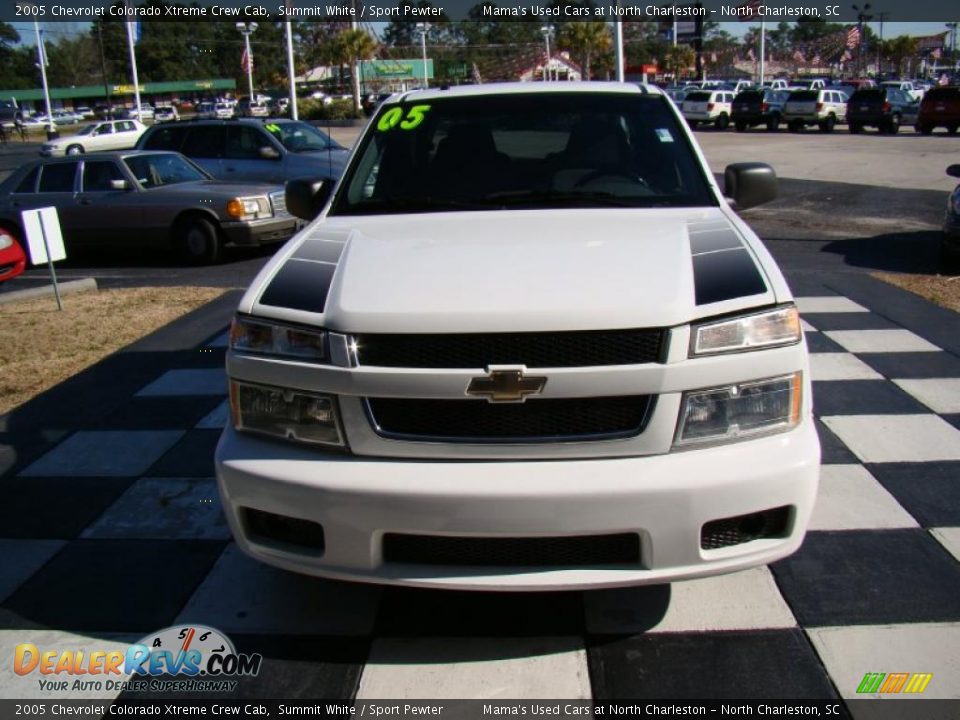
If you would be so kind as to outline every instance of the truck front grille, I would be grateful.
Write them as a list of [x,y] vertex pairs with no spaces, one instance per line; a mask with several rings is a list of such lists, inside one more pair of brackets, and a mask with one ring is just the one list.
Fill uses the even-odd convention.
[[630,533],[590,536],[553,537],[445,537],[386,533],[383,542],[384,561],[409,564],[478,567],[584,567],[610,565],[638,565],[640,561],[640,544],[638,534]]
[[360,365],[371,366],[417,368],[485,368],[490,365],[525,365],[529,367],[583,367],[638,364],[660,362],[665,331],[661,329],[631,329],[621,330],[533,333],[421,335],[417,334],[371,334],[357,336],[357,358]]
[[639,435],[643,430],[653,405],[652,395],[615,397],[556,399],[532,399],[522,403],[490,403],[484,400],[452,400],[368,398],[367,405],[374,426],[379,435],[394,439],[451,442],[514,443],[606,440]]

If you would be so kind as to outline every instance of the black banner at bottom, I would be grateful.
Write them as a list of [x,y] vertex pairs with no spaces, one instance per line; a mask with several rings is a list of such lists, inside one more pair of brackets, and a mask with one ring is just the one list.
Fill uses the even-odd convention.
[[97,700],[0,700],[0,718],[141,718],[198,717],[221,718],[368,718],[375,720],[386,718],[429,718],[451,720],[490,720],[501,717],[550,718],[621,718],[625,717],[668,718],[712,717],[814,718],[868,720],[956,720],[960,715],[960,700],[882,699],[809,701],[805,700],[696,700],[515,700],[507,699],[485,700],[287,700],[129,699]]

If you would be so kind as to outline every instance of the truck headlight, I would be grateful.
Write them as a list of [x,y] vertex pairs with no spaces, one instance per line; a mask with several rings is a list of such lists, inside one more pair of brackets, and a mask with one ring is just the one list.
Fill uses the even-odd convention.
[[327,360],[327,335],[325,331],[311,330],[242,317],[236,317],[233,321],[230,333],[230,349],[244,352],[284,356],[321,362]]
[[790,430],[799,423],[802,397],[802,373],[798,372],[791,375],[716,388],[685,392],[683,396],[680,415],[673,447],[681,447],[698,443],[713,443],[733,441],[759,435]]
[[230,403],[233,426],[239,431],[247,431],[309,444],[343,446],[343,440],[340,431],[335,402],[332,396],[282,388],[258,385],[230,380]]
[[797,343],[801,337],[801,326],[798,312],[795,306],[790,305],[759,313],[695,325],[691,337],[690,356],[754,350]]
[[256,196],[258,197],[238,198],[233,198],[229,200],[226,206],[226,214],[231,218],[237,220],[252,220],[271,217],[273,216],[273,212],[271,204],[269,200],[266,196]]

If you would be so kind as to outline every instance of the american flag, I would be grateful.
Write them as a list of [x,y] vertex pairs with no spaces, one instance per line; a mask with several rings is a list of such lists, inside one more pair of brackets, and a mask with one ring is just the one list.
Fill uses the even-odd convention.
[[846,48],[853,48],[858,46],[860,42],[860,30],[858,26],[852,26],[847,30],[846,41]]
[[242,54],[240,64],[243,71],[247,73],[252,72],[253,68],[253,62],[251,57],[246,48],[245,48]]
[[747,54],[748,59],[751,61],[755,61],[756,57],[753,48],[749,48]]
[[738,20],[742,22],[753,20],[757,13],[759,6],[763,4],[763,0],[749,0],[743,5],[738,7]]
[[845,50],[842,57],[842,61],[847,62],[852,60],[852,54],[851,54],[849,49],[848,49],[846,50]]
[[793,55],[793,58],[796,62],[801,63],[805,62],[805,58],[800,50],[796,50]]

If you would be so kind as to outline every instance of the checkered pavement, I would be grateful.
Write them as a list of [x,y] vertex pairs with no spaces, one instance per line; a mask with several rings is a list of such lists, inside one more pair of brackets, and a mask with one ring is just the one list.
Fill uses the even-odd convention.
[[233,545],[219,508],[212,467],[212,452],[227,416],[222,365],[230,301],[135,345],[2,420],[0,537],[0,698],[38,697],[36,678],[20,678],[11,671],[12,648],[23,641],[59,650],[112,648],[172,624],[193,621],[228,632],[241,652],[260,652],[267,658],[259,677],[241,682],[241,697],[380,698],[479,697],[524,698],[851,698],[865,672],[933,672],[927,697],[960,697],[960,343],[958,317],[867,277],[854,282],[800,281],[799,304],[812,357],[816,421],[824,449],[821,488],[810,531],[800,552],[769,567],[666,586],[569,593],[492,594],[389,588],[326,581],[283,572],[249,560]]

